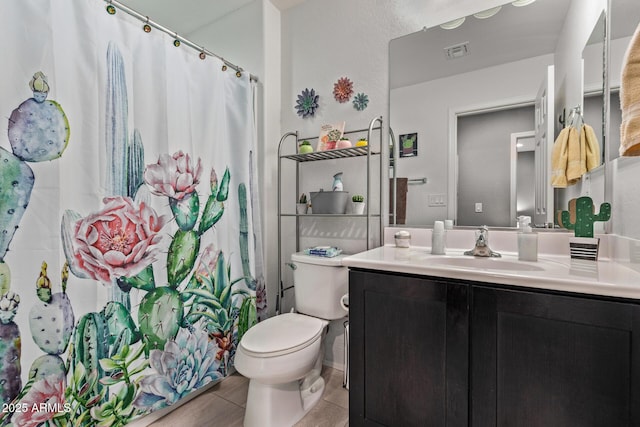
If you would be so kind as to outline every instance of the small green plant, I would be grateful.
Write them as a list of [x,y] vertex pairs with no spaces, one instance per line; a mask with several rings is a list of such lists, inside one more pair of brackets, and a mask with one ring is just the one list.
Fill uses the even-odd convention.
[[300,146],[311,145],[309,141],[307,140],[303,140],[300,144]]
[[299,199],[298,203],[303,204],[307,204],[308,201],[307,196],[305,193],[302,193],[299,198]]
[[360,195],[353,195],[352,197],[352,201],[357,203],[358,202],[364,202],[364,196]]
[[334,130],[329,131],[327,135],[330,141],[336,141],[340,139],[342,131],[341,133],[341,131],[337,129],[332,129]]

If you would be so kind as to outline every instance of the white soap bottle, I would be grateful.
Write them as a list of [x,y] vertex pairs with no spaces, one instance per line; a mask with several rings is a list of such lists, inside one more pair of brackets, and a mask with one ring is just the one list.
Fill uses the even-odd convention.
[[446,233],[443,221],[435,221],[434,226],[432,232],[432,241],[431,254],[438,255],[445,255],[446,245]]
[[518,242],[518,259],[522,261],[537,261],[538,243],[538,235],[532,231],[530,224],[531,220],[530,216],[521,216],[517,218],[519,231],[517,236]]

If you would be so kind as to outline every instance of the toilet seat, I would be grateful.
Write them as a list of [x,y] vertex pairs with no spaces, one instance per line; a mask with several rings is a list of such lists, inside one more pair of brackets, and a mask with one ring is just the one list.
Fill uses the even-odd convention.
[[320,319],[295,313],[285,313],[262,321],[251,328],[244,334],[240,343],[243,352],[253,357],[262,358],[274,357],[296,352],[310,345],[321,338],[324,326],[328,323]]

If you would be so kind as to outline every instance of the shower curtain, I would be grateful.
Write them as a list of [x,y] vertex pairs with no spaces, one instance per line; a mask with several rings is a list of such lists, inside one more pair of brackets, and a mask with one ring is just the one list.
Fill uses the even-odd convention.
[[119,11],[109,15],[102,0],[5,0],[0,3],[0,31],[4,41],[0,49],[0,115],[3,128],[0,139],[0,425],[32,426],[45,425],[123,425],[145,414],[172,405],[195,390],[220,380],[231,371],[236,347],[243,333],[257,321],[257,307],[265,307],[255,173],[256,139],[252,84],[247,73],[239,77],[215,58],[200,59],[199,53],[157,30],[143,31],[143,23]]

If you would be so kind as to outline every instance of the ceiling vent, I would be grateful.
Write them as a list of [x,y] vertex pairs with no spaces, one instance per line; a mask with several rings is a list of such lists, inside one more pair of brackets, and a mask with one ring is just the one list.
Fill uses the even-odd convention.
[[469,53],[469,41],[447,47],[444,48],[447,59],[454,59],[459,58],[465,56]]

